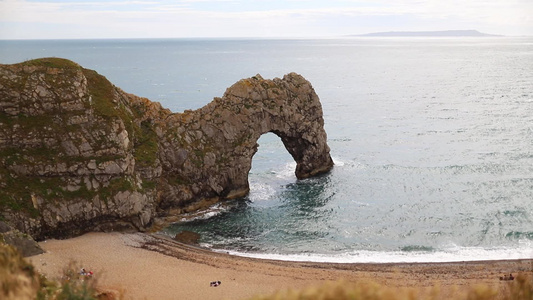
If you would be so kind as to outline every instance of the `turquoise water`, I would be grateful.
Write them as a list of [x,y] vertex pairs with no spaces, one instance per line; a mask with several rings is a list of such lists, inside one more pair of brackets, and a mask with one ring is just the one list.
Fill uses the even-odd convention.
[[74,41],[0,41],[0,63],[11,63],[44,56],[66,57],[95,70],[126,91],[158,101],[175,112],[202,107],[237,80],[260,73],[265,78],[280,77],[292,71],[302,74],[312,83],[323,104],[325,125],[335,167],[331,173],[316,178],[297,180],[293,173],[295,164],[277,137],[271,134],[262,136],[249,177],[252,192],[248,196],[223,206],[215,206],[194,220],[172,225],[163,231],[171,235],[182,230],[199,231],[203,246],[240,255],[280,259],[346,262],[447,261],[517,258],[533,258],[533,38],[355,38],[316,40],[118,40]]

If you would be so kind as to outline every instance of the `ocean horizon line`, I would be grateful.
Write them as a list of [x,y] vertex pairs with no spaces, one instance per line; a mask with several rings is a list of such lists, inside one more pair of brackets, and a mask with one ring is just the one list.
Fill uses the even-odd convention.
[[369,34],[361,34],[359,35],[320,36],[310,36],[278,37],[128,37],[76,38],[42,38],[30,39],[26,38],[14,39],[4,39],[0,38],[0,42],[12,42],[35,41],[149,41],[168,40],[199,41],[203,40],[222,41],[229,41],[233,40],[237,41],[258,40],[320,40],[343,39],[463,39],[468,38],[483,39],[500,38],[498,39],[513,38],[532,38],[533,35],[498,35],[476,36],[427,36],[423,35],[419,36],[376,36]]

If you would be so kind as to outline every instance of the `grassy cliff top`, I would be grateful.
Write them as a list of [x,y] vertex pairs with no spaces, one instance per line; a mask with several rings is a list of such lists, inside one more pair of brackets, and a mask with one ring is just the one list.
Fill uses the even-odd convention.
[[18,66],[33,66],[40,67],[61,68],[70,68],[81,69],[82,67],[78,64],[70,60],[62,58],[50,57],[46,57],[48,58],[42,58],[34,59],[15,64],[13,65]]

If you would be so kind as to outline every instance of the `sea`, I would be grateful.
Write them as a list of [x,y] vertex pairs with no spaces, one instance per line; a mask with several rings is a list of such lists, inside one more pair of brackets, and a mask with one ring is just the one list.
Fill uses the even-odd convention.
[[240,79],[260,74],[265,78],[281,77],[288,72],[298,72],[311,82],[322,103],[328,141],[335,166],[328,174],[299,181],[294,175],[295,163],[277,136],[271,133],[261,136],[249,175],[250,193],[246,197],[214,206],[199,215],[187,217],[160,232],[171,236],[184,230],[200,233],[201,247],[235,255],[282,260],[348,263],[443,262],[533,258],[533,37],[421,38],[341,38],[320,39],[149,39],[83,40],[0,40],[0,63],[7,64],[43,57],[60,57],[70,59],[105,76],[113,83],[127,92],[157,101],[174,112],[200,108],[224,93],[225,89]]

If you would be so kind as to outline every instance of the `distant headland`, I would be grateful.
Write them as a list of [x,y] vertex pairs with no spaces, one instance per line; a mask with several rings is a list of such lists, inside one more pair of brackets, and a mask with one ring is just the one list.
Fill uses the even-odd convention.
[[501,37],[501,35],[498,35],[483,33],[476,30],[448,30],[444,31],[400,31],[380,32],[372,33],[357,35],[349,35],[355,38],[355,36],[360,37]]

